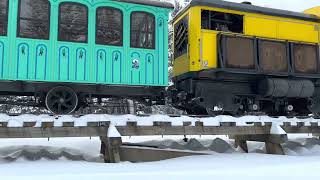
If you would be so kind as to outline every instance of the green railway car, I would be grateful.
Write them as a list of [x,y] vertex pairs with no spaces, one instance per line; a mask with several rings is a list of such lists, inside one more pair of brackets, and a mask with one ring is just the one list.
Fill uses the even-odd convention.
[[145,98],[155,101],[161,101],[161,94],[168,83],[168,15],[173,6],[168,3],[156,1],[129,0],[0,0],[0,94],[27,95],[39,97],[40,101],[52,112],[58,114],[64,114],[73,112],[79,104],[81,98],[88,95],[105,97],[122,96],[138,98]]

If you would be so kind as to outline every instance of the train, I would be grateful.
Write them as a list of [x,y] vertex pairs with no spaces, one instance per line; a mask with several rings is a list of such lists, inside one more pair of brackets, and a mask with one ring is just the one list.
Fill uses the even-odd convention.
[[309,9],[301,13],[263,7],[255,6],[249,2],[237,3],[215,0],[194,0],[174,18],[173,23],[175,36],[174,41],[174,85],[171,89],[172,93],[172,101],[175,106],[186,110],[191,114],[212,114],[245,115],[265,114],[273,116],[308,116],[312,114],[318,117],[320,110],[320,72],[319,65],[320,15],[320,7]]
[[136,0],[0,0],[0,95],[27,96],[34,96],[38,105],[46,108],[55,114],[69,114],[76,111],[81,106],[85,106],[87,97],[126,97],[146,102],[162,103],[168,81],[168,25],[169,13],[173,8],[172,4],[163,2]]
[[[87,98],[111,98],[116,97],[133,99],[150,105],[170,103],[173,107],[184,110],[189,114],[198,115],[212,115],[223,114],[236,115],[264,113],[270,115],[320,115],[320,79],[319,52],[320,30],[320,8],[316,7],[301,13],[255,6],[248,2],[236,3],[219,0],[193,0],[171,20],[170,15],[174,7],[170,2],[150,0],[0,0],[0,95],[27,96],[34,97],[37,106],[44,107],[54,114],[71,114],[81,107],[87,106]],[[171,26],[173,30],[173,84],[169,85],[168,67],[169,63],[169,35]]]

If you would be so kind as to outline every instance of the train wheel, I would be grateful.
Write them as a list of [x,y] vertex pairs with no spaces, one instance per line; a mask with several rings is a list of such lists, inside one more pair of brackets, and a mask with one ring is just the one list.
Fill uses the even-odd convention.
[[46,106],[48,110],[55,114],[61,115],[64,114],[69,114],[75,111],[77,107],[79,102],[78,97],[74,90],[68,87],[60,86],[52,89],[47,93],[45,101]]

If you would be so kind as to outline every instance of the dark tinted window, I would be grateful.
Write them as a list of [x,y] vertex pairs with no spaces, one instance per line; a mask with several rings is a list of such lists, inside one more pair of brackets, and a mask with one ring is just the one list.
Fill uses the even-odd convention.
[[122,46],[123,34],[123,15],[121,10],[115,8],[107,7],[100,7],[97,9],[96,26],[96,43],[99,44],[107,45]]
[[174,27],[174,54],[175,58],[177,58],[182,55],[188,52],[188,44],[189,43],[188,38],[188,24],[189,18],[187,15],[186,17],[180,20]]
[[131,47],[138,48],[154,49],[155,47],[155,18],[152,14],[144,12],[133,12],[131,15]]
[[19,0],[19,10],[18,27],[17,36],[20,37],[26,38],[41,39],[49,39],[50,27],[50,2],[47,0]]
[[7,31],[8,17],[8,0],[0,0],[0,35],[7,35]]
[[59,41],[83,42],[87,42],[88,36],[88,10],[86,6],[79,3],[74,3],[68,2],[66,3],[61,3],[59,9]]
[[232,32],[239,33],[243,33],[243,16],[241,15],[227,13],[212,11],[206,10],[202,10],[201,15],[201,19],[202,29],[206,29],[219,31]]

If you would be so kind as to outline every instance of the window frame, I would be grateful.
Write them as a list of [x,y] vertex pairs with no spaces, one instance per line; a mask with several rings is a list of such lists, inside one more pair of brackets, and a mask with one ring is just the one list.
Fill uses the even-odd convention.
[[20,35],[20,24],[21,20],[33,21],[41,21],[38,19],[28,18],[21,18],[21,10],[20,12],[21,6],[21,1],[23,0],[18,0],[18,7],[17,24],[17,32],[16,37],[21,38],[33,39],[42,40],[50,40],[51,28],[51,2],[48,0],[47,1],[49,6],[48,13],[48,17],[47,21],[43,20],[42,19],[41,22],[48,22],[48,31],[47,36],[46,38],[42,38],[28,37]]
[[[96,7],[96,12],[95,25],[96,23],[95,28],[95,44],[98,45],[116,46],[120,47],[123,46],[124,42],[123,44],[124,38],[124,15],[123,10],[122,10],[119,8],[114,7],[110,6],[101,6],[97,8]],[[98,11],[101,9],[109,9],[116,10],[121,13],[121,43],[116,45],[105,43],[98,43],[97,41],[98,27],[102,27],[100,26],[98,26]]]
[[[86,5],[78,2],[66,1],[68,2],[63,2],[59,3],[58,10],[58,25],[57,40],[60,42],[68,42],[79,43],[88,44],[89,38],[89,9],[87,5]],[[86,8],[86,12],[87,12],[86,16],[87,24],[86,23],[87,28],[86,41],[85,41],[63,40],[60,39],[60,32],[61,16],[60,14],[61,10],[61,6],[65,4],[72,4],[70,5],[74,4],[82,6]],[[74,25],[81,25],[83,24],[71,23]]]
[[7,4],[6,2],[6,13],[4,17],[2,18],[1,16],[0,19],[1,20],[5,19],[6,21],[6,26],[7,28],[5,29],[5,33],[3,34],[0,33],[0,36],[7,36],[8,35],[8,24],[9,18],[8,20],[9,16],[8,17],[9,13],[9,0],[6,0]]
[[[222,11],[212,10],[205,9],[201,9],[201,29],[205,30],[209,30],[221,32],[233,33],[240,34],[244,34],[245,32],[245,16],[243,14],[231,13]],[[222,21],[219,23],[226,24],[228,23],[226,22],[222,22],[227,20],[214,19],[210,16],[214,13],[228,15],[230,15],[234,17],[241,18],[241,26],[239,22],[239,24],[241,28],[241,31],[231,31],[229,26],[228,25],[229,30],[228,31],[222,30],[217,30],[213,29],[212,21],[217,21],[215,22]],[[209,12],[208,13],[208,28],[204,28],[203,25],[203,20],[202,18],[205,11]]]
[[[190,34],[189,29],[189,22],[190,18],[189,15],[186,15],[178,21],[173,27],[174,40],[173,47],[174,45],[174,50],[173,55],[175,60],[183,55],[188,53],[189,49],[190,38],[189,37]],[[185,47],[184,51],[178,52],[177,49],[177,40],[175,38],[177,37],[177,33],[176,31],[178,26],[180,25],[182,24],[186,25],[186,30],[187,32],[186,39],[183,40],[186,41],[186,46],[188,47]]]
[[[130,15],[130,48],[134,48],[145,49],[155,50],[156,48],[156,25],[157,27],[156,20],[156,16],[152,13],[144,11],[132,11]],[[148,15],[148,16],[152,16],[154,20],[154,24],[153,22],[154,27],[154,31],[152,33],[153,40],[152,45],[151,49],[150,47],[141,47],[133,46],[132,41],[132,32],[133,32],[132,28],[133,30],[132,26],[133,28],[132,18],[135,13],[140,13]],[[135,32],[142,32],[147,34],[148,35],[151,33],[147,30],[146,32],[142,31],[136,31],[135,29]]]

